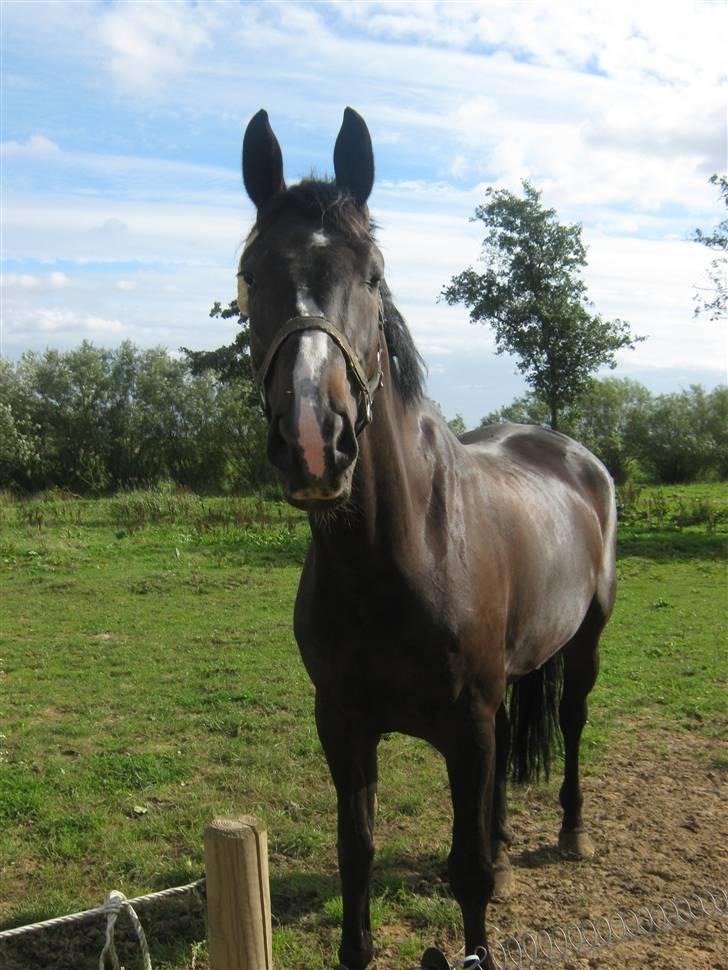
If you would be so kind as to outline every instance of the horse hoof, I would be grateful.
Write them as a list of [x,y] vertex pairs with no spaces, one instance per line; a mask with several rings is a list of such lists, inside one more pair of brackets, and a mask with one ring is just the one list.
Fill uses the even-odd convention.
[[498,842],[493,851],[493,872],[494,882],[492,898],[496,900],[503,900],[508,898],[512,894],[514,887],[514,879],[507,846],[504,842]]
[[566,831],[562,829],[559,835],[559,850],[561,854],[573,859],[587,860],[593,858],[595,851],[595,847],[590,837],[584,830]]
[[515,883],[512,869],[510,864],[496,866],[493,873],[494,877],[494,883],[492,900],[504,900],[508,898],[512,895]]

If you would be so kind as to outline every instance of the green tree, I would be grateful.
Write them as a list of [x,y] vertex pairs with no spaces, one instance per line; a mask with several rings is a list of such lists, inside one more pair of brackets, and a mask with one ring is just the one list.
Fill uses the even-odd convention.
[[193,375],[188,362],[171,356],[162,348],[140,350],[127,341],[114,350],[99,349],[86,341],[74,350],[25,354],[16,365],[0,359],[0,485],[17,487],[30,491],[56,485],[82,492],[100,492],[122,487],[153,485],[165,479],[202,491],[247,490],[269,483],[272,475],[264,459],[265,427],[258,404],[250,405],[251,382],[222,382],[210,368]]
[[719,418],[727,416],[728,404],[724,388],[707,394],[701,386],[692,385],[688,391],[659,395],[647,410],[636,443],[641,464],[655,482],[668,484],[701,480],[712,474],[722,475],[721,458],[725,458],[727,433]]
[[503,189],[487,189],[485,204],[476,207],[474,221],[481,220],[488,231],[482,245],[482,260],[487,268],[483,274],[471,267],[453,277],[441,294],[449,304],[463,303],[469,308],[471,321],[489,324],[494,328],[497,353],[509,352],[517,357],[517,367],[540,400],[547,404],[551,428],[558,429],[561,412],[587,388],[592,373],[603,365],[614,368],[616,350],[633,346],[640,338],[632,335],[628,323],[618,319],[610,321],[593,312],[580,273],[586,262],[586,251],[581,239],[581,225],[560,225],[554,209],[545,209],[540,202],[541,193],[524,179],[523,198]]
[[237,323],[240,328],[233,342],[211,351],[194,351],[182,346],[179,350],[185,354],[193,373],[198,374],[210,369],[224,382],[247,382],[252,390],[254,382],[254,374],[250,351],[250,331],[247,317],[240,314],[236,299],[223,308],[219,300],[214,303],[209,313],[209,317],[225,319],[237,318]]
[[523,424],[548,425],[549,419],[549,413],[547,405],[536,397],[533,392],[527,392],[526,394],[515,399],[509,404],[490,412],[480,420],[480,425],[485,426],[505,422],[509,422]]
[[[595,382],[562,414],[562,430],[585,445],[603,461],[618,484],[622,484],[636,473],[656,483],[685,482],[708,477],[728,479],[728,387],[721,386],[709,392],[696,385],[688,390],[654,397],[645,386],[634,380],[609,377]],[[505,421],[544,425],[548,423],[548,410],[532,391],[482,418],[481,426]]]
[[237,300],[233,300],[225,307],[217,300],[209,312],[210,318],[236,319],[239,329],[233,342],[211,351],[193,351],[185,347],[179,348],[186,356],[193,374],[200,375],[210,371],[236,400],[235,420],[229,420],[227,446],[235,451],[235,464],[240,481],[257,488],[274,484],[275,476],[266,455],[267,425],[262,410],[250,350],[250,332],[248,318],[239,311]]
[[456,413],[455,417],[447,421],[447,424],[450,429],[457,437],[467,432],[465,421],[460,413]]
[[0,487],[6,487],[10,485],[22,485],[28,481],[40,460],[38,449],[38,426],[34,424],[32,417],[34,403],[27,393],[10,362],[0,357]]
[[[708,288],[699,288],[695,296],[695,315],[708,312],[710,321],[725,317],[728,305],[728,216],[721,221],[709,235],[697,228],[692,236],[695,241],[707,247],[718,254],[711,262],[708,274],[710,284]],[[720,197],[727,210],[728,208],[728,176],[713,174],[709,180],[711,184],[718,186]]]
[[16,369],[17,378],[23,387],[26,400],[32,401],[32,423],[38,427],[37,446],[39,458],[29,485],[35,489],[57,484],[81,491],[100,491],[111,485],[106,460],[107,445],[103,429],[108,400],[108,371],[111,352],[94,347],[90,342],[84,341],[79,347],[67,352],[48,350],[41,354],[30,352],[23,355]]
[[609,377],[601,380],[592,381],[585,391],[569,409],[568,417],[569,433],[596,454],[607,467],[617,484],[622,484],[630,478],[635,469],[635,462],[642,468],[643,462],[637,445],[653,400],[650,391],[639,382],[626,378]]

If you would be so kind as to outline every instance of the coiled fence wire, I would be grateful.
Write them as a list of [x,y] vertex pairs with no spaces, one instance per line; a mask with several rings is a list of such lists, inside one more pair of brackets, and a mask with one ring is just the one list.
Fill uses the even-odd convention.
[[[597,949],[611,947],[659,933],[681,928],[708,918],[724,917],[728,916],[728,889],[700,889],[686,896],[681,896],[610,915],[512,936],[490,945],[491,956],[498,970],[512,970],[561,962],[568,957],[590,955]],[[469,966],[479,966],[470,962]]]

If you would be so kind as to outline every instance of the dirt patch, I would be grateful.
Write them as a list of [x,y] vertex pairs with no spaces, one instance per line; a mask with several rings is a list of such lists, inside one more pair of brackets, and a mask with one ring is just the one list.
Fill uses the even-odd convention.
[[[585,821],[597,847],[591,862],[568,862],[559,857],[555,847],[555,835],[544,816],[554,810],[550,799],[545,803],[543,790],[535,789],[528,793],[528,811],[514,818],[517,839],[512,852],[517,888],[511,899],[491,906],[488,920],[496,938],[625,911],[702,889],[728,888],[728,815],[726,811],[727,779],[725,767],[725,747],[719,741],[683,733],[641,728],[638,724],[616,741],[598,774],[584,777]],[[565,962],[561,965],[574,970],[658,968],[662,970],[728,970],[728,918],[709,919],[662,934]]]

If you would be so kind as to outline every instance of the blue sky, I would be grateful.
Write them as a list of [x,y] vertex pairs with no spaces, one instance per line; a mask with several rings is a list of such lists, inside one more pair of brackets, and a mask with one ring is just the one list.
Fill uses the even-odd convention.
[[534,182],[563,221],[581,221],[590,256],[585,279],[598,312],[629,320],[635,332],[649,337],[635,351],[620,353],[618,375],[634,377],[656,391],[673,391],[699,381],[709,388],[726,380],[726,326],[693,318],[693,289],[704,281],[709,253],[688,239],[694,227],[710,228],[721,217],[710,174],[726,170],[726,69],[728,6],[723,2],[408,2],[108,2],[2,2],[2,353],[15,360],[26,350],[73,347],[85,338],[108,347],[128,338],[140,346],[211,348],[233,339],[234,325],[207,318],[211,302],[234,298],[236,259],[254,214],[239,181],[240,144],[248,117],[265,106],[283,148],[287,180],[331,172],[333,144],[347,103],[365,116],[373,136],[378,179],[369,204],[379,224],[388,280],[429,367],[429,391],[449,417],[460,411],[469,424],[525,390],[512,358],[495,355],[491,331],[469,324],[466,310],[437,303],[438,293],[453,274],[477,261],[482,232],[468,220],[489,184],[517,190],[524,176]]

